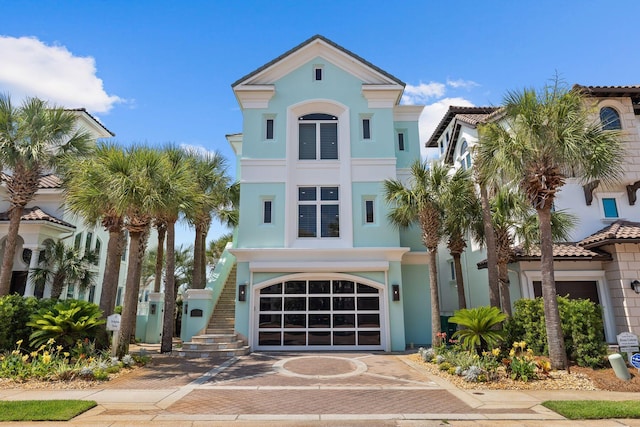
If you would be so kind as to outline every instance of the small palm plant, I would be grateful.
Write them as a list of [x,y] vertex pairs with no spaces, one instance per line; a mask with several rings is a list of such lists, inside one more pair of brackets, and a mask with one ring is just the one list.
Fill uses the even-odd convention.
[[504,338],[504,330],[495,328],[507,318],[505,314],[495,307],[484,306],[476,308],[457,310],[453,317],[449,318],[449,322],[457,324],[463,328],[453,334],[453,339],[459,339],[462,347],[470,351],[475,350],[480,355],[499,344]]
[[50,309],[44,308],[31,316],[31,321],[26,324],[35,330],[30,336],[30,345],[35,348],[48,343],[52,339],[58,344],[68,349],[75,345],[78,340],[82,340],[86,338],[93,339],[98,331],[100,326],[104,324],[105,320],[101,318],[102,312],[96,304],[78,300],[66,300],[58,303]]

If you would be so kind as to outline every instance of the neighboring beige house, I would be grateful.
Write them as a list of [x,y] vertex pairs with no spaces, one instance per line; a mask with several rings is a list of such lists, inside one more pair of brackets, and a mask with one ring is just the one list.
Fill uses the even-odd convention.
[[[65,211],[60,177],[49,173],[40,179],[39,188],[33,200],[27,205],[20,225],[18,243],[15,255],[11,285],[11,292],[26,296],[48,297],[51,293],[50,285],[38,290],[28,276],[29,269],[36,267],[42,249],[47,240],[63,240],[78,249],[82,255],[84,251],[96,249],[100,255],[96,268],[96,285],[84,290],[69,288],[64,289],[61,298],[77,298],[99,303],[106,255],[108,234],[101,226],[84,224],[83,219]],[[78,126],[90,133],[95,140],[113,137],[113,133],[106,128],[84,109],[73,109],[78,118]],[[9,224],[7,213],[9,206],[7,190],[4,182],[7,174],[3,173],[0,188],[0,258],[4,257],[4,247]],[[118,304],[123,294],[125,265],[121,271]]]
[[[557,195],[556,209],[565,209],[578,216],[579,222],[573,231],[569,242],[554,245],[555,276],[558,293],[575,298],[588,298],[602,305],[606,340],[615,343],[617,334],[628,330],[640,336],[640,205],[637,201],[640,184],[640,86],[585,86],[575,85],[573,90],[581,90],[593,103],[594,113],[607,129],[621,129],[626,154],[621,182],[607,187],[596,181],[585,184],[571,176]],[[468,168],[473,164],[472,148],[478,141],[477,125],[497,118],[496,107],[455,107],[451,106],[425,146],[438,149],[440,160],[456,167]],[[528,253],[516,250],[513,261],[509,266],[512,300],[540,296],[540,253],[535,251]],[[463,272],[469,305],[476,306],[488,304],[487,281],[486,270],[481,270],[487,253],[473,242],[462,256]],[[439,252],[439,269],[443,311],[448,315],[458,308],[451,257],[444,246]]]

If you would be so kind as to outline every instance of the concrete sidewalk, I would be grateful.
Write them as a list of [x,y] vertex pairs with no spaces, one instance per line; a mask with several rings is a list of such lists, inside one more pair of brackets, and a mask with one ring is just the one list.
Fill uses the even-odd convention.
[[[464,426],[640,426],[640,420],[569,421],[539,405],[545,400],[639,400],[637,393],[621,393],[597,391],[529,391],[461,390],[441,378],[431,375],[402,355],[375,353],[255,353],[216,364],[208,359],[187,359],[155,354],[152,365],[91,389],[79,390],[32,390],[18,389],[0,390],[0,400],[86,399],[98,401],[98,406],[67,423],[36,423],[41,426],[66,424],[92,426],[239,426],[270,425],[313,426],[437,426],[441,425]],[[7,425],[33,425],[33,423],[7,423]]]

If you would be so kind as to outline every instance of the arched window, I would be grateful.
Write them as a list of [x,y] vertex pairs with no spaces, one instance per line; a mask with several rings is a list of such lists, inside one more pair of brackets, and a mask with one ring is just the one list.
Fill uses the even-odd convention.
[[337,138],[338,132],[338,120],[336,116],[319,113],[309,114],[299,117],[299,160],[314,160],[318,159],[325,160],[338,160],[338,142]]
[[614,108],[610,107],[603,107],[600,111],[600,118],[603,130],[617,130],[621,129],[621,124],[620,117],[618,113]]
[[462,143],[460,149],[460,161],[462,169],[465,170],[471,167],[471,156],[469,150],[468,144],[466,140],[462,140]]

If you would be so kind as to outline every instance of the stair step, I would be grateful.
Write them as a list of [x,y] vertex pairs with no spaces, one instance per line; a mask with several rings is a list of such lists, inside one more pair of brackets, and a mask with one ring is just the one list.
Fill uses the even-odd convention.
[[249,346],[245,346],[235,349],[228,349],[205,351],[195,350],[179,349],[172,352],[179,357],[194,358],[229,358],[249,354]]
[[219,343],[232,342],[237,340],[237,334],[233,333],[227,333],[223,334],[205,334],[194,336],[192,338],[192,343],[203,343],[201,344]]
[[240,339],[235,341],[211,343],[187,342],[183,343],[182,350],[186,350],[195,351],[205,352],[223,350],[235,350],[244,346],[244,344]]

